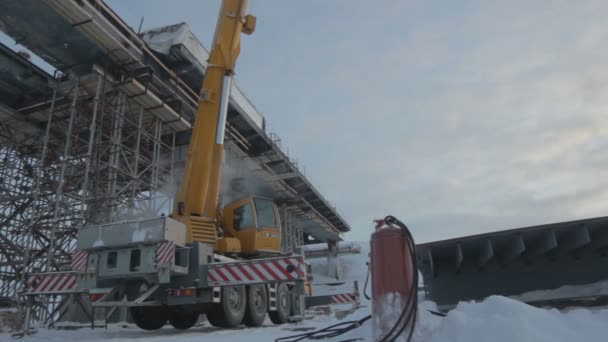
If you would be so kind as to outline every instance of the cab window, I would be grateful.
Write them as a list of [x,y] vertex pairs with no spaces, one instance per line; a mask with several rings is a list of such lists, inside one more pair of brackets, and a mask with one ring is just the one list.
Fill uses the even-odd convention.
[[117,264],[117,252],[109,252],[107,255],[106,265],[107,269],[112,269],[116,268]]
[[254,225],[253,209],[250,203],[247,203],[242,206],[235,209],[234,212],[234,227],[236,231],[241,230],[253,227]]
[[271,200],[263,199],[255,199],[256,214],[257,218],[257,223],[258,227],[271,228],[277,228],[275,213],[273,202]]

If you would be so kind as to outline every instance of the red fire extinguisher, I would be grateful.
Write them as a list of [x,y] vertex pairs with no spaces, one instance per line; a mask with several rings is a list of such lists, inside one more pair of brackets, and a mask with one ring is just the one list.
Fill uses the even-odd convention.
[[392,216],[388,216],[384,219],[376,221],[375,230],[371,237],[370,256],[371,285],[372,289],[372,327],[374,341],[409,341],[414,330],[417,308],[417,297],[418,273],[416,265],[415,246],[412,236],[407,227],[403,223]]

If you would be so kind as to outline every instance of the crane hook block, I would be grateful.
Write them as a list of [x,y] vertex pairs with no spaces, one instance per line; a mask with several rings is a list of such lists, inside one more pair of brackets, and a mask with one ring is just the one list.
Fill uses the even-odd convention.
[[257,20],[255,16],[253,15],[245,15],[242,28],[242,32],[249,35],[253,33],[255,29]]

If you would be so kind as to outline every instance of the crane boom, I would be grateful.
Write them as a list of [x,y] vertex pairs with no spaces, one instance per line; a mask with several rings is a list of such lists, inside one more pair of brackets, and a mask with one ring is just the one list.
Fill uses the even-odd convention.
[[[193,127],[184,176],[171,216],[186,224],[188,241],[204,240],[203,235],[210,237],[211,231],[216,229],[219,194],[223,156],[223,143],[230,89],[235,66],[240,50],[240,33],[250,34],[255,30],[256,17],[249,15],[245,15],[247,0],[223,0],[220,10],[207,68],[201,91],[199,103]],[[203,227],[198,237],[192,226]]]

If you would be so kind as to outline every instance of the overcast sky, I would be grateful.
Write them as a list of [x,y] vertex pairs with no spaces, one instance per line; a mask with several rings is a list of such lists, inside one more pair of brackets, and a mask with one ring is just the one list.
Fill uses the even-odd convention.
[[[236,79],[289,149],[289,153],[305,165],[307,176],[353,227],[349,239],[366,240],[372,229],[371,220],[391,213],[409,224],[419,242],[558,221],[606,215],[608,200],[608,93],[608,33],[606,1],[314,1],[250,0],[249,12],[259,17],[255,34],[244,38]],[[220,1],[180,0],[108,1],[136,30],[143,15],[144,29],[185,21],[206,46],[210,45]]]

